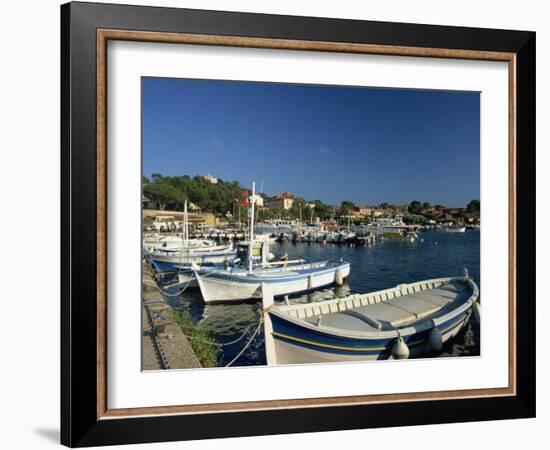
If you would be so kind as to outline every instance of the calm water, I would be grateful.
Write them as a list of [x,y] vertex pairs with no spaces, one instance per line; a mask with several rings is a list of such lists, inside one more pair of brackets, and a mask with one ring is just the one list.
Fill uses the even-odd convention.
[[[288,253],[290,259],[301,258],[314,261],[342,259],[351,263],[349,286],[327,288],[313,293],[289,297],[294,302],[314,302],[347,295],[351,292],[368,292],[392,287],[398,284],[440,277],[461,276],[464,267],[468,268],[470,274],[480,286],[480,232],[475,230],[464,233],[447,233],[436,231],[423,232],[416,243],[394,240],[380,240],[370,247],[350,247],[329,244],[324,248],[320,243],[272,244],[272,252],[276,254]],[[214,331],[221,342],[231,342],[247,330],[248,336],[253,333],[259,320],[261,302],[251,303],[206,305],[202,302],[199,290],[186,290],[180,297],[168,299],[179,308],[189,309],[194,320],[203,322]],[[472,356],[480,354],[479,325],[472,316],[468,325],[452,340],[446,343],[441,353],[433,356]],[[265,364],[264,339],[262,331],[249,348],[233,365],[239,366]],[[248,339],[244,337],[239,343],[225,347],[219,365],[224,366],[239,353]]]

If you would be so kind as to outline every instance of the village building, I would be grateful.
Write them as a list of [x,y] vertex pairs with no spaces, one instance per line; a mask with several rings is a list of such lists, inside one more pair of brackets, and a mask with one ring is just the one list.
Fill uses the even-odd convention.
[[255,204],[255,205],[261,208],[264,206],[264,200],[262,196],[257,194],[254,197],[254,199],[251,195],[249,200],[251,203],[253,199]]
[[275,208],[287,210],[292,208],[294,201],[294,195],[289,192],[284,192],[279,194],[267,200],[267,207],[271,209]]
[[218,182],[218,178],[213,176],[209,174],[205,175],[203,175],[202,178],[207,181],[211,183],[212,184],[217,184]]
[[373,208],[366,206],[355,206],[349,213],[352,218],[365,218],[370,217],[373,210]]

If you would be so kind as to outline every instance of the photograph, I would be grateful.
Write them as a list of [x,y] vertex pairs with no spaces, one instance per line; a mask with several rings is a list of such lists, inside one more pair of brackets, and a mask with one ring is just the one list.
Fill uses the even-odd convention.
[[480,332],[480,92],[261,82],[253,81],[141,77],[142,197],[142,371],[399,360],[420,358],[481,357]]

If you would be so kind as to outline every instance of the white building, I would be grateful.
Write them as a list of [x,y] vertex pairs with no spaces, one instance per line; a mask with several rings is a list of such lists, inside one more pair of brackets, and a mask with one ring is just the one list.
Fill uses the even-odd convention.
[[209,174],[205,175],[204,175],[201,177],[212,184],[217,184],[219,179]]
[[264,200],[262,196],[256,194],[253,199],[253,195],[252,197],[251,195],[249,200],[251,203],[254,199],[256,207],[257,206],[262,207],[264,206]]

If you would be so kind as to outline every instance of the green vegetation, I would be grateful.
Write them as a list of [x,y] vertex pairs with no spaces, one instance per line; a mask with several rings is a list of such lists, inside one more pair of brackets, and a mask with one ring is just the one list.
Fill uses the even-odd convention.
[[[213,213],[219,216],[233,217],[232,221],[237,221],[240,216],[242,222],[246,222],[247,218],[248,200],[251,194],[250,190],[241,186],[237,180],[229,182],[218,179],[218,183],[212,183],[200,176],[163,176],[155,172],[150,178],[143,176],[143,195],[149,200],[157,204],[158,209],[182,211],[185,199],[192,203],[203,211]],[[308,222],[313,218],[327,219],[332,216],[339,217],[348,217],[357,204],[345,199],[339,206],[328,205],[319,200],[308,200],[300,197],[296,197],[291,208],[287,210],[280,208],[257,208],[256,212],[258,221],[264,221],[270,219],[293,219]],[[412,201],[406,208],[407,214],[405,219],[411,223],[422,223],[425,219],[434,220],[453,220],[462,221],[466,213],[473,215],[479,214],[480,208],[480,200],[474,199],[469,202],[466,208],[446,208],[441,205],[431,206],[429,202]],[[378,209],[383,211],[382,217],[391,217],[397,212],[402,212],[402,207],[383,202],[378,205]],[[262,193],[262,197],[266,206],[267,196]]]
[[190,337],[188,340],[195,354],[203,367],[217,367],[219,356],[222,349],[218,346],[209,343],[218,343],[214,333],[201,323],[193,323],[190,312],[186,309],[171,312],[173,317],[182,330],[185,335]]
[[[217,214],[236,213],[241,201],[249,196],[249,191],[241,187],[237,181],[227,182],[220,180],[215,184],[211,183],[200,176],[190,177],[186,175],[180,176],[167,177],[154,173],[151,182],[144,176],[143,194],[150,200],[159,204],[160,209],[175,210],[182,210],[184,201],[188,200],[203,210]],[[247,194],[243,195],[244,190]]]
[[422,211],[422,207],[420,202],[415,200],[413,201],[412,201],[408,207],[408,212],[413,215],[418,215]]
[[[214,184],[206,180],[201,176],[163,176],[155,172],[150,178],[143,176],[143,195],[149,200],[158,204],[159,209],[177,211],[181,211],[186,199],[204,211],[220,215],[225,215],[229,213],[233,216],[234,220],[238,220],[240,208],[240,218],[245,223],[247,216],[247,210],[246,201],[251,194],[250,190],[241,186],[238,181],[227,182],[220,179]],[[295,198],[292,208],[288,210],[277,208],[264,209],[260,208],[257,212],[258,220],[277,219],[299,219],[301,214],[304,221],[309,221],[311,217],[311,210],[309,205],[314,205],[313,212],[313,217],[325,218],[330,216],[332,210],[330,206],[325,204],[321,200],[308,201],[302,198]],[[264,199],[264,205],[267,199],[264,194],[260,194]]]
[[480,201],[475,199],[469,202],[466,208],[469,213],[473,213],[481,211],[480,210]]
[[340,207],[338,211],[338,215],[341,216],[346,216],[350,214],[351,212],[356,206],[353,202],[347,200],[343,200],[345,201],[342,201]]
[[420,203],[419,201],[415,200],[410,203],[407,208],[407,214],[403,219],[404,222],[410,224],[419,224],[423,223],[427,220],[443,220],[452,221],[458,223],[462,223],[465,219],[470,221],[477,216],[479,219],[480,204],[479,200],[474,199],[469,202],[466,208],[447,208],[439,204],[432,207],[429,202]]
[[403,221],[405,224],[412,225],[417,225],[426,223],[427,219],[424,215],[416,214],[410,214],[403,217]]

